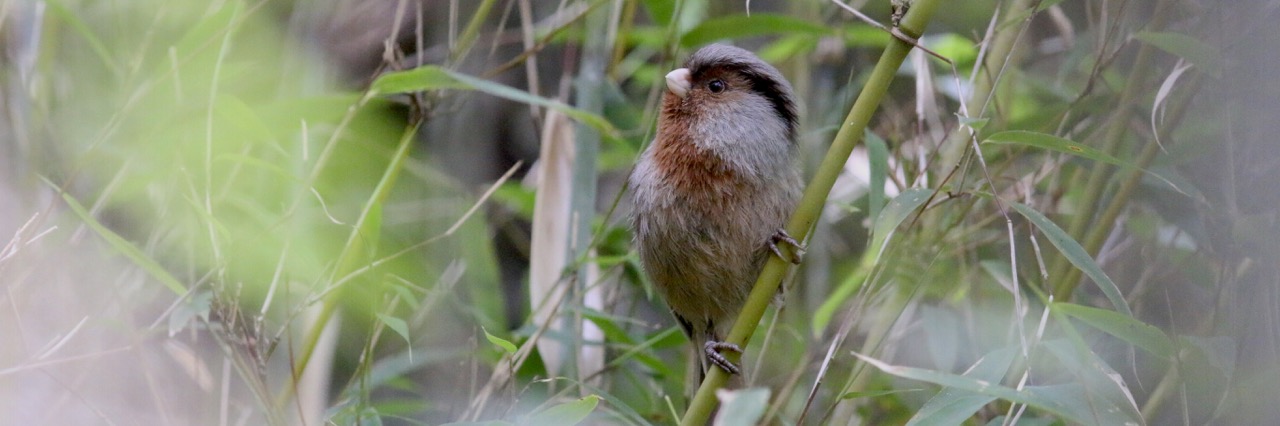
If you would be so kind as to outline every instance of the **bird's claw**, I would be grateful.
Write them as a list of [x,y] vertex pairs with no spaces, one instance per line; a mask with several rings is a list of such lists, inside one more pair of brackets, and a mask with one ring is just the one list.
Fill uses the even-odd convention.
[[741,374],[741,369],[718,351],[723,350],[728,350],[739,353],[743,353],[742,348],[735,344],[719,341],[707,341],[704,345],[704,350],[707,357],[710,361],[732,375],[737,375]]
[[[771,236],[768,241],[768,248],[777,256],[794,264],[800,264],[802,255],[805,253],[804,247],[795,239],[789,235],[785,229],[778,229],[776,233]],[[785,243],[793,248],[793,255],[789,258],[783,254],[778,247],[778,243]]]

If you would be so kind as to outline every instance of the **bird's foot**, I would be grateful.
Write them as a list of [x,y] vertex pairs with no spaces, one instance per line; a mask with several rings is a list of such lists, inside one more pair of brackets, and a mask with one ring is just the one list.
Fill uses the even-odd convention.
[[[794,264],[800,264],[802,255],[805,253],[804,247],[795,239],[789,235],[785,229],[779,229],[768,239],[768,248],[777,256]],[[778,243],[784,243],[791,246],[793,255],[790,257],[784,255],[778,247]]]
[[707,341],[704,345],[704,350],[707,357],[710,361],[732,375],[737,375],[741,374],[741,370],[739,366],[730,361],[718,351],[723,350],[728,350],[739,353],[744,351],[737,345],[732,343],[720,341]]

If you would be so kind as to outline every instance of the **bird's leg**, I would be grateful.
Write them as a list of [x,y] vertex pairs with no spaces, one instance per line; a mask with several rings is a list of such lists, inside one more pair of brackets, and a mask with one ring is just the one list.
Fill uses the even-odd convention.
[[718,351],[722,350],[730,350],[741,354],[744,351],[737,345],[732,343],[720,341],[709,340],[704,345],[704,350],[706,355],[710,361],[732,375],[737,375],[741,374],[741,369]]
[[[768,241],[768,248],[777,256],[794,264],[799,264],[801,261],[801,256],[806,252],[801,244],[787,233],[785,229],[779,228],[775,234],[771,235]],[[783,255],[778,247],[778,243],[785,243],[793,248],[793,256],[789,258]]]

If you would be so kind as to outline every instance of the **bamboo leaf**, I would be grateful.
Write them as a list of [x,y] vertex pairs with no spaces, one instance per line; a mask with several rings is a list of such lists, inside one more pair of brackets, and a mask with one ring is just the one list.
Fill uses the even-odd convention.
[[769,388],[751,388],[742,390],[722,391],[716,395],[723,401],[723,407],[717,415],[713,423],[714,426],[752,426],[758,423],[768,404],[770,393]]
[[409,70],[384,74],[374,81],[371,87],[371,92],[383,94],[405,93],[436,90],[472,90],[514,101],[544,107],[558,111],[594,128],[610,138],[617,138],[617,131],[607,120],[600,116],[545,97],[536,96],[528,92],[498,83],[445,69],[438,66],[430,65]]
[[864,139],[868,152],[870,174],[870,182],[868,198],[868,217],[872,223],[876,223],[882,208],[884,207],[886,177],[888,172],[888,160],[889,152],[886,142],[873,132],[866,130]]
[[892,389],[890,390],[867,391],[855,392],[849,392],[840,396],[840,399],[876,398],[877,397],[902,393],[913,392],[917,392],[924,389]]
[[184,295],[187,291],[186,287],[174,277],[156,261],[125,239],[106,227],[98,221],[76,200],[70,194],[63,192],[50,182],[46,181],[58,191],[71,209],[80,219],[113,247],[178,295]]
[[1158,328],[1140,321],[1132,317],[1108,310],[1067,303],[1053,303],[1052,308],[1077,319],[1095,328],[1143,349],[1157,356],[1168,359],[1172,355],[1173,342]]
[[[926,403],[906,424],[911,425],[960,424],[984,406],[994,400],[993,396],[951,387],[943,389]],[[962,376],[990,383],[999,383],[1005,376],[1017,353],[1016,348],[1002,348],[986,354],[965,372]]]
[[816,335],[826,328],[837,309],[860,288],[872,267],[876,264],[896,229],[905,219],[931,196],[933,190],[921,188],[913,188],[901,193],[888,203],[878,216],[872,230],[872,237],[868,253],[864,255],[858,268],[847,276],[836,289],[813,314],[812,330]]
[[1132,316],[1132,312],[1128,306],[1115,283],[1105,274],[1094,260],[1077,241],[1073,239],[1063,230],[1042,214],[1021,203],[1011,203],[1012,207],[1033,223],[1062,254],[1074,265],[1092,279],[1117,310],[1128,316]]
[[1004,131],[992,135],[983,141],[983,144],[1010,144],[1030,146],[1059,152],[1119,166],[1127,169],[1140,171],[1163,182],[1179,193],[1190,196],[1187,192],[1183,190],[1171,181],[1155,173],[1125,161],[1116,158],[1094,148],[1064,138],[1042,133],[1026,131]]
[[481,327],[486,339],[491,343],[503,350],[509,354],[514,354],[517,350],[516,345],[509,341],[490,334],[487,330]]
[[1025,404],[1047,411],[1061,417],[1071,423],[1091,425],[1134,425],[1138,424],[1135,420],[1123,414],[1126,412],[1110,401],[1091,398],[1087,388],[1077,383],[1042,386],[1027,386],[1020,390],[991,381],[919,368],[891,365],[879,360],[854,353],[858,358],[884,372],[899,377],[932,383],[942,386]]
[[832,33],[832,29],[806,20],[783,15],[764,13],[757,13],[749,15],[733,15],[704,21],[684,34],[681,38],[680,43],[682,47],[696,47],[719,40],[734,39],[765,35],[794,34],[826,35]]
[[929,199],[934,190],[924,188],[913,188],[902,192],[886,205],[877,218],[872,231],[872,242],[869,248],[874,252],[873,263],[878,261],[891,237],[898,227],[913,212]]
[[385,325],[403,338],[406,343],[411,343],[409,331],[407,323],[402,319],[380,313],[376,313],[377,318]]
[[1030,146],[1064,153],[1120,166],[1132,168],[1136,167],[1120,160],[1092,147],[1077,143],[1071,140],[1043,133],[1016,130],[995,133],[984,140],[982,144],[1010,144]]
[[526,421],[519,423],[523,425],[572,426],[582,422],[596,407],[600,399],[598,395],[590,395],[578,400],[556,405],[531,415]]
[[1221,75],[1223,59],[1218,49],[1203,42],[1189,35],[1171,32],[1139,32],[1133,36],[1139,40],[1187,60],[1199,67],[1207,73],[1216,77]]

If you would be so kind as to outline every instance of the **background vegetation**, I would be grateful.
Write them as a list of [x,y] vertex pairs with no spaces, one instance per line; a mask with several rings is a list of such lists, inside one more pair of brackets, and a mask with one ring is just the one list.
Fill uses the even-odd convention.
[[729,394],[722,424],[1266,424],[1280,417],[1280,216],[1280,192],[1271,185],[1280,168],[1278,70],[1275,2],[1035,0],[940,2],[919,42],[937,56],[915,51],[891,79],[876,80],[870,71],[893,36],[850,12],[852,8],[889,27],[895,20],[890,2],[657,0],[319,1],[122,2],[13,0],[0,2],[3,66],[0,189],[0,287],[0,421],[15,424],[575,424],[674,424],[685,410],[685,340],[649,286],[631,250],[622,182],[652,134],[662,75],[700,45],[720,40],[748,47],[784,71],[803,100],[802,152],[812,174],[864,85],[886,85],[887,93],[810,234],[805,262],[788,275],[786,303],[768,311],[746,354],[752,389]]

